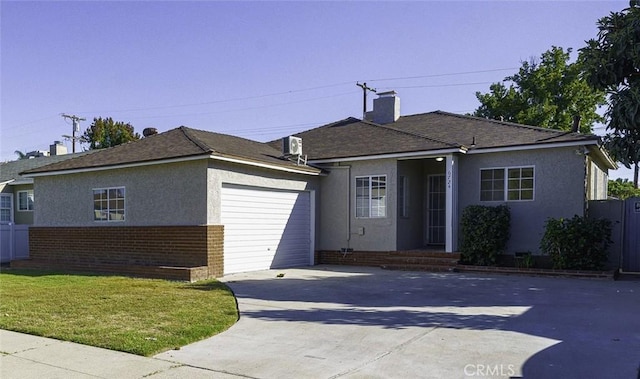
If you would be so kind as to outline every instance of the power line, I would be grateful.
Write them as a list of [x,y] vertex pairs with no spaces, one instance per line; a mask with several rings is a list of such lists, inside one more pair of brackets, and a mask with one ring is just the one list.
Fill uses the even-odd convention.
[[63,113],[61,116],[66,119],[71,119],[72,121],[73,128],[72,132],[72,136],[63,136],[72,140],[72,153],[75,153],[75,146],[76,140],[82,140],[85,138],[81,137],[76,137],[76,133],[80,133],[80,126],[79,122],[82,121],[86,120],[86,118],[82,118],[75,115],[68,115]]
[[377,82],[382,81],[401,80],[405,80],[427,78],[453,76],[483,73],[505,71],[509,71],[518,69],[517,67],[515,68],[504,68],[496,69],[482,70],[462,72],[453,73],[437,74],[417,76],[412,76],[392,78],[374,79],[370,79],[367,81]]
[[[119,110],[108,110],[92,111],[78,112],[81,113],[104,113],[127,112],[131,112],[147,110],[165,109],[207,105],[232,102],[260,99],[268,97],[279,96],[295,93],[305,92],[335,87],[352,84],[352,80],[345,82],[339,82],[325,85],[286,91],[270,93],[259,95],[226,99],[214,100],[196,103],[157,106]],[[399,77],[395,78],[372,79],[369,81],[377,81],[406,80],[426,78],[453,76],[475,74],[493,72],[513,70],[518,68],[501,68],[497,69],[481,70],[472,71],[416,76]],[[398,88],[420,88],[418,87],[395,87]]]
[[[325,85],[259,95],[216,100],[194,103],[145,107],[116,110],[86,111],[76,113],[81,114],[137,112],[149,110],[168,109],[207,105],[259,99],[290,94],[310,91],[347,85],[352,85],[354,81],[344,81]],[[492,69],[436,74],[388,78],[372,79],[369,81],[376,82],[398,80],[406,80],[475,74],[513,70],[518,68],[499,68]],[[327,98],[332,96],[309,99],[305,100],[265,106],[244,108],[225,111],[168,116],[159,116],[141,117],[144,118],[171,117],[239,111],[272,107]],[[431,88],[486,84],[489,84],[493,82],[477,82],[475,83],[465,83],[430,85],[405,86],[395,87],[386,87],[385,89]],[[40,122],[48,119],[54,116],[26,122],[15,126],[15,128]]]
[[427,85],[407,86],[381,87],[384,89],[401,89],[422,88],[427,88],[446,87],[465,86],[472,85],[476,85],[491,84],[494,82],[470,82],[466,83],[459,83],[449,84]]
[[342,82],[327,85],[308,88],[266,94],[244,97],[225,99],[208,101],[204,102],[184,104],[175,105],[157,106],[149,107],[118,110],[110,110],[92,111],[78,112],[81,113],[115,113],[140,111],[149,110],[165,109],[186,107],[207,105],[232,102],[259,99],[269,97],[278,96],[295,93],[304,92],[340,86],[353,83],[351,82]]
[[250,107],[231,109],[215,111],[181,114],[164,115],[146,116],[137,116],[136,119],[150,119],[165,118],[174,117],[197,116],[216,114],[234,112],[239,112],[249,110],[261,109],[287,105],[296,104],[318,100],[337,97],[341,96],[354,94],[360,91],[350,91],[343,93],[320,97],[295,101],[267,105]]

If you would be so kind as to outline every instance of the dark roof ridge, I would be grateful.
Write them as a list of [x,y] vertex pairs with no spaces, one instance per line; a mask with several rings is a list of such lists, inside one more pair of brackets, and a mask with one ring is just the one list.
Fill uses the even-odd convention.
[[[424,113],[423,114],[433,113],[437,113],[442,115],[473,120],[489,122],[490,123],[503,125],[526,129],[535,130],[554,134],[557,136],[561,136],[570,134],[574,134],[582,136],[597,136],[591,133],[589,134],[577,133],[555,129],[529,125],[505,121],[496,120],[492,119],[475,116],[465,115],[458,114],[440,110],[437,110],[432,112]],[[422,115],[421,114],[417,114],[415,115],[404,116],[406,117]]]
[[[434,142],[439,143],[453,147],[460,147],[464,145],[462,145],[443,141],[433,138],[424,136],[419,134],[406,131],[401,129],[401,127],[390,127],[385,124],[378,124],[368,120],[361,120],[361,122],[374,126],[401,133],[409,136],[416,137]],[[415,115],[410,115],[413,116]],[[407,117],[409,116],[404,116]],[[395,123],[390,123],[393,124]]]
[[[178,129],[183,133],[185,137],[199,148],[205,152],[210,153],[215,151],[215,150],[203,142],[194,135],[193,135],[192,131],[195,130],[185,126],[180,126]],[[212,133],[214,132],[210,132],[208,133]]]
[[377,127],[407,135],[414,137],[416,137],[434,142],[439,143],[453,147],[459,147],[462,145],[447,142],[436,139],[429,137],[423,136],[416,133],[408,132],[399,128],[393,128],[388,126],[384,124],[379,124],[369,120],[363,119],[362,120],[354,117],[346,117],[348,118],[332,123],[320,127],[329,127],[333,125],[353,120],[354,121],[363,123],[372,126]]
[[[356,118],[351,116],[350,116],[343,119],[326,124],[320,125],[316,127],[292,134],[293,135],[295,136],[297,134],[305,133],[318,129],[332,127],[336,125],[353,122],[362,122],[362,120]],[[281,140],[279,139],[275,139],[277,140],[270,141],[267,143],[271,143]]]

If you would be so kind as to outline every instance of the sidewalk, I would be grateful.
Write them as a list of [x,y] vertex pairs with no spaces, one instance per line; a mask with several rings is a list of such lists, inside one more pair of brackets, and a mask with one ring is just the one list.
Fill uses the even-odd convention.
[[156,379],[179,378],[218,378],[225,379],[238,377],[213,371],[141,356],[52,339],[40,337],[4,330],[0,330],[0,378],[4,379],[81,378],[120,378],[124,379],[151,378]]

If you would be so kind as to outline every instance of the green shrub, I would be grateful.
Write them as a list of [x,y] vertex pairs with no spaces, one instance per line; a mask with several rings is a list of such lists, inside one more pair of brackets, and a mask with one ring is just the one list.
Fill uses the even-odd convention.
[[461,225],[461,232],[462,236],[461,247],[462,259],[463,263],[475,265],[494,265],[498,255],[504,251],[507,242],[509,238],[510,218],[510,213],[509,208],[505,205],[493,206],[470,205],[463,210]]
[[599,270],[603,268],[608,256],[607,249],[611,242],[611,222],[606,219],[591,219],[575,215],[572,219],[548,219],[545,225],[545,233],[541,241],[541,251],[550,256],[554,268],[561,269],[592,270]]

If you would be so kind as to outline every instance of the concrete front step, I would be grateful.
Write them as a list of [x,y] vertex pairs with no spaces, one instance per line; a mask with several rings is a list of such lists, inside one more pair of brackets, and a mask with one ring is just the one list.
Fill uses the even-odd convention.
[[388,264],[398,264],[421,265],[446,266],[456,266],[460,260],[449,257],[450,258],[425,257],[420,257],[416,256],[412,257],[401,257],[389,257],[387,260]]
[[416,264],[387,264],[380,267],[383,269],[390,270],[413,271],[438,272],[457,272],[456,265],[438,265]]
[[456,253],[435,252],[427,251],[399,251],[390,253],[381,267],[385,269],[396,270],[419,271],[438,272],[450,272],[454,271],[459,262],[460,254]]
[[407,251],[398,251],[390,252],[388,256],[395,257],[418,257],[441,258],[446,258],[459,260],[462,254],[458,253],[450,253],[438,251],[430,251],[412,250]]

